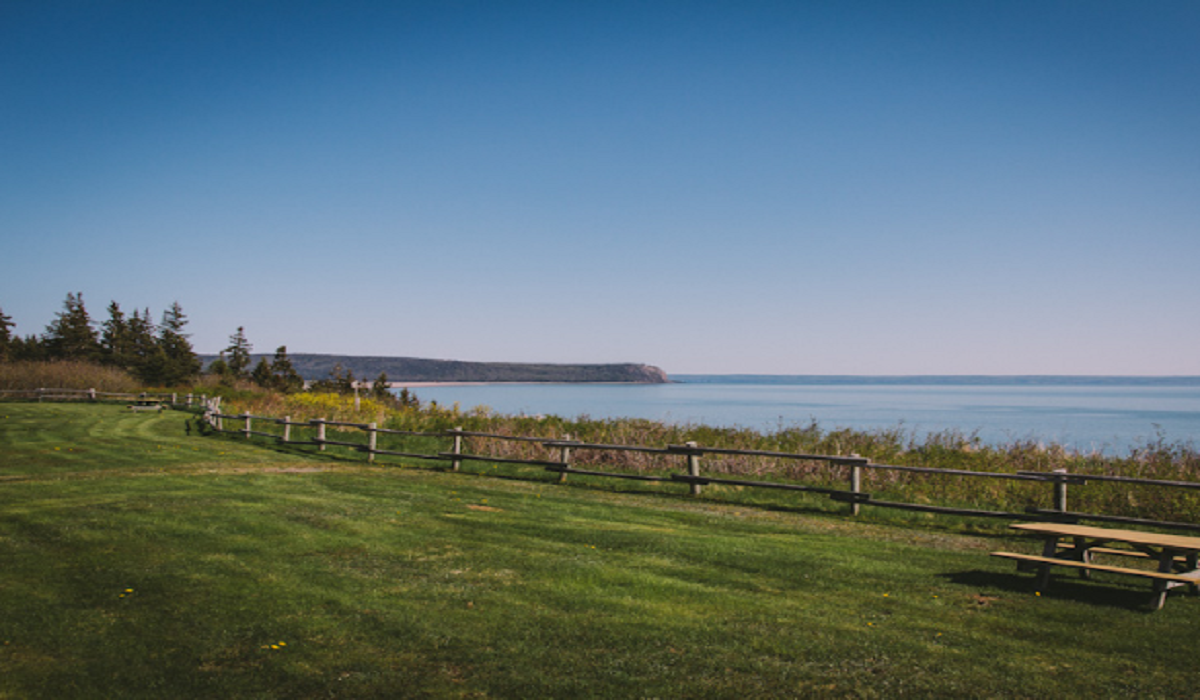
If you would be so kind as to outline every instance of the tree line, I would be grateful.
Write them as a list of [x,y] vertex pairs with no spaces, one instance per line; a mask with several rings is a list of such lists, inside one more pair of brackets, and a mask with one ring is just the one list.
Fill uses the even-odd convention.
[[184,330],[188,319],[176,301],[163,314],[159,323],[155,323],[148,308],[127,315],[115,300],[108,305],[108,318],[97,327],[86,308],[82,293],[68,293],[63,308],[41,334],[21,336],[15,333],[13,320],[0,309],[0,361],[41,361],[76,360],[120,368],[148,385],[172,386],[186,383],[201,374],[201,363]]
[[[159,323],[153,321],[148,308],[127,315],[115,300],[107,308],[108,318],[96,326],[86,308],[82,293],[68,293],[62,309],[41,335],[32,334],[22,337],[14,332],[15,325],[0,307],[0,362],[75,360],[116,367],[127,372],[148,386],[183,386],[207,373],[230,387],[240,382],[249,382],[262,388],[287,393],[305,390],[305,381],[288,358],[286,345],[278,347],[271,362],[262,357],[252,369],[251,345],[243,327],[238,327],[217,359],[205,370],[184,329],[189,322],[177,300],[164,312]],[[351,372],[338,365],[330,373],[329,378],[312,382],[311,390],[347,394],[359,391],[360,383]],[[405,390],[399,397],[391,393],[386,373],[382,373],[366,390],[366,395],[381,401],[415,407],[419,402]]]

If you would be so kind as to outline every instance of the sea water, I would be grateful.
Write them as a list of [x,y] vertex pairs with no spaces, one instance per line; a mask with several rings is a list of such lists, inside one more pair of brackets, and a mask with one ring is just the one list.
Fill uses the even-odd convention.
[[929,434],[952,430],[979,437],[985,443],[999,446],[1021,440],[1060,445],[1079,451],[1123,455],[1130,449],[1161,439],[1169,443],[1200,444],[1200,378],[954,377],[898,378],[852,377],[767,377],[685,375],[671,377],[677,383],[645,385],[595,384],[496,384],[424,387],[413,389],[422,402],[436,401],[444,407],[457,403],[465,410],[482,404],[499,413],[601,418],[636,417],[672,423],[746,427],[766,432],[815,422],[823,429],[877,430],[898,428],[920,442]]

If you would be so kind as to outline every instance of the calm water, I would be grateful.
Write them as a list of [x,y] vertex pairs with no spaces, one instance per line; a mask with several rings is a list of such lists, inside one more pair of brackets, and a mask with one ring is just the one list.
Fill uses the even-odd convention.
[[998,444],[1027,439],[1060,444],[1080,450],[1121,454],[1162,434],[1168,442],[1191,442],[1200,446],[1200,382],[1193,378],[1153,382],[1107,378],[1093,380],[1040,378],[1035,379],[979,378],[968,380],[937,378],[883,380],[868,378],[821,378],[684,376],[674,378],[684,383],[657,385],[526,384],[429,387],[414,389],[421,400],[447,405],[458,402],[464,409],[483,404],[501,413],[554,414],[569,417],[638,417],[677,423],[699,423],[770,430],[815,421],[823,428],[879,429],[900,427],[922,440],[927,433],[953,429],[976,433],[987,443]]

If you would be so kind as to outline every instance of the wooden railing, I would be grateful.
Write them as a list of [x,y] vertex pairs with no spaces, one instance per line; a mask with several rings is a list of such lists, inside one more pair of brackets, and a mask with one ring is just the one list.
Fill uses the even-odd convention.
[[[452,471],[459,471],[464,462],[504,463],[537,466],[558,474],[561,483],[571,474],[647,481],[687,483],[691,494],[700,495],[705,485],[723,485],[816,493],[847,504],[852,514],[858,514],[862,506],[869,506],[941,514],[1016,519],[1037,518],[1072,522],[1086,520],[1145,525],[1199,531],[1199,524],[1070,511],[1067,500],[1067,485],[1086,485],[1089,481],[1135,484],[1165,488],[1200,489],[1200,482],[1174,481],[1081,474],[1058,470],[1047,472],[1023,471],[1015,473],[988,472],[874,463],[855,454],[840,456],[704,447],[694,442],[658,447],[635,445],[586,443],[568,439],[516,436],[453,429],[429,432],[413,432],[380,428],[376,423],[333,422],[320,419],[296,422],[290,419],[244,414],[221,414],[215,407],[204,414],[209,425],[218,432],[270,438],[291,445],[310,445],[324,451],[329,444],[363,452],[372,463],[378,454],[449,463]],[[987,510],[879,500],[863,490],[863,474],[872,471],[891,471],[921,474],[1021,481],[1049,485],[1053,508],[1028,508],[1023,512]],[[846,488],[777,481],[750,480],[700,473],[704,455],[736,456],[822,463],[847,470]],[[678,458],[680,473],[654,474],[583,469],[573,465],[572,456],[579,451],[638,452]],[[537,443],[559,458],[555,459],[524,459],[463,452],[464,437]],[[432,452],[416,452],[379,448],[379,437],[391,435],[446,439],[451,449]],[[365,441],[329,439],[328,428],[365,432]],[[292,428],[303,426],[314,433],[311,439],[293,440]],[[282,426],[282,433],[254,429],[254,421]],[[226,430],[224,420],[240,421],[242,427]]]
[[107,392],[89,389],[37,388],[22,390],[0,390],[0,400],[72,401],[113,402],[124,402],[150,399],[157,400],[176,406],[195,407],[205,406],[212,401],[204,394],[155,393],[143,392],[139,393],[119,392]]

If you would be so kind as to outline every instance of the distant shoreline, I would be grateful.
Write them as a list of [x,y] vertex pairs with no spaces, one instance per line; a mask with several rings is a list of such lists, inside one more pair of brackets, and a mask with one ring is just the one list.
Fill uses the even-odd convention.
[[1200,386],[1200,376],[1192,375],[771,375],[749,374],[670,374],[671,382],[701,384],[761,384],[822,386],[835,385],[897,385],[972,386],[1167,386],[1191,387]]
[[[1020,387],[1041,386],[1099,387],[1112,386],[1152,386],[1193,387],[1200,386],[1200,375],[1165,375],[1161,376],[1141,375],[765,375],[743,374],[670,374],[667,383],[678,384],[740,384],[818,386],[868,386],[872,385],[903,386],[1008,386]],[[515,380],[511,381],[440,381],[388,382],[393,389],[432,387],[529,385],[617,385],[640,386],[644,382],[564,381]]]

